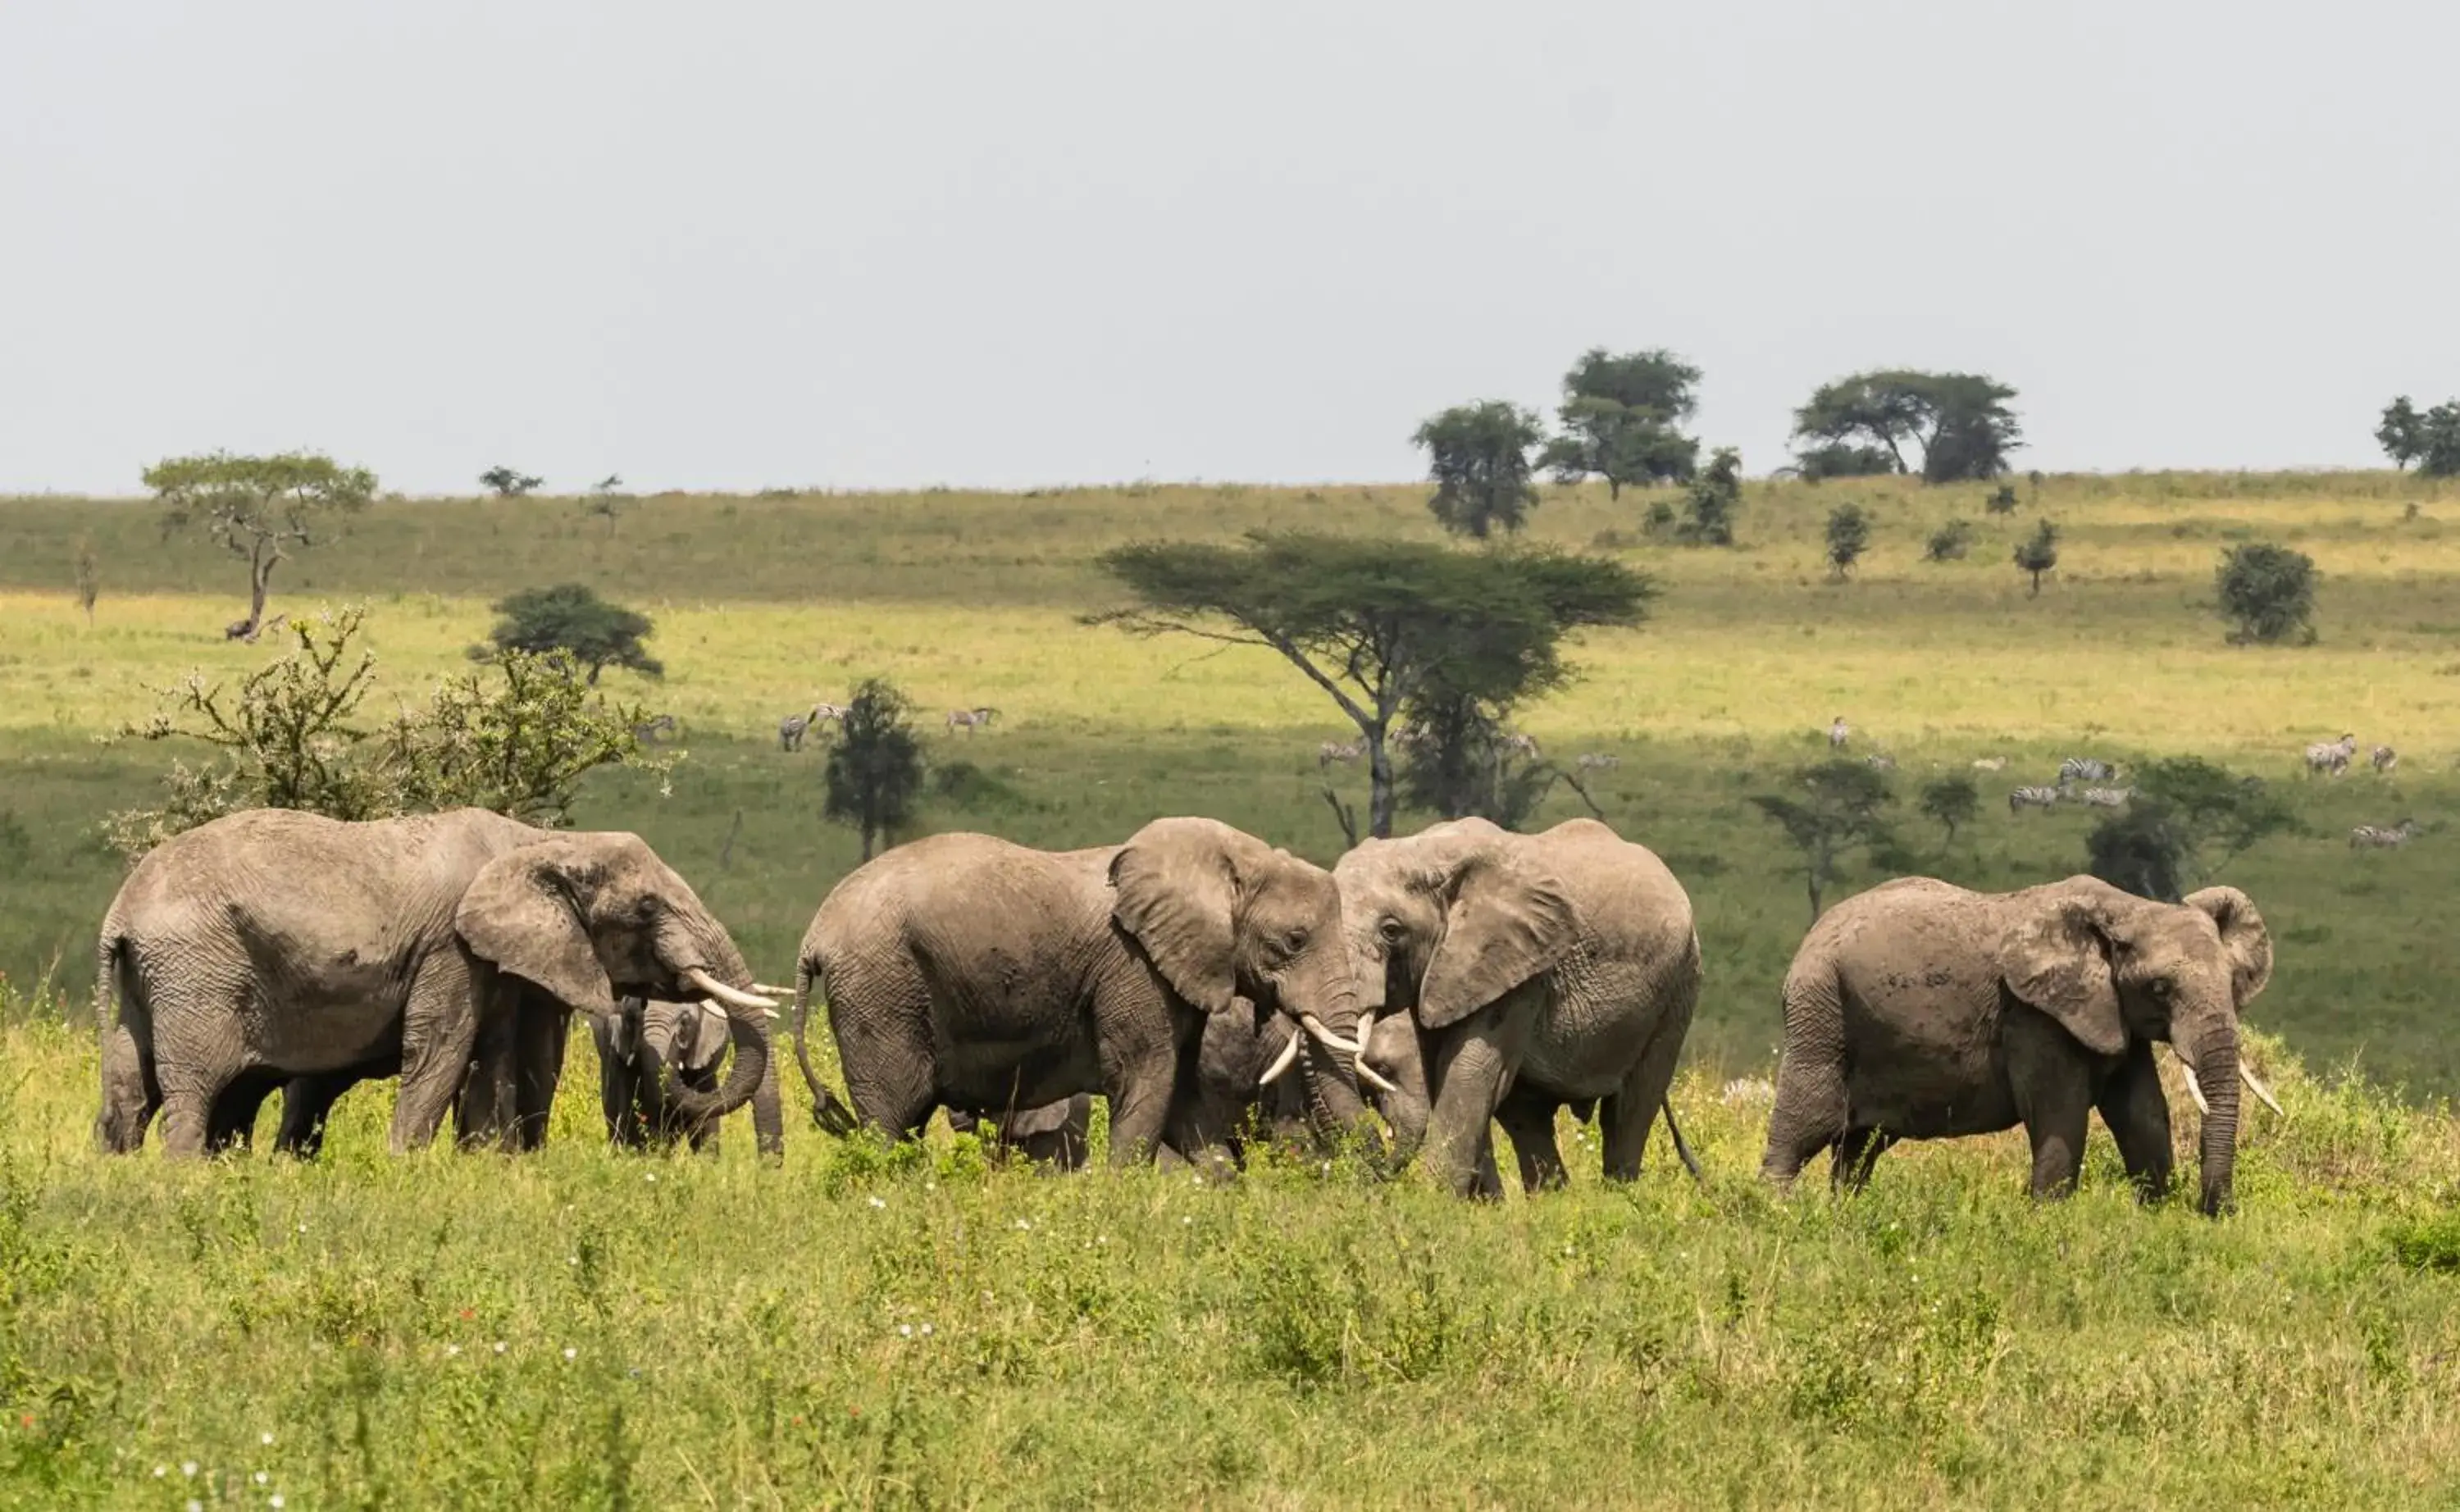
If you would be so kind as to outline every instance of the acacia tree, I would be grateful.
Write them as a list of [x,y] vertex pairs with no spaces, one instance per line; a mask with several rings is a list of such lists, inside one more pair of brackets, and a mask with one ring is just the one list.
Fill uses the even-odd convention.
[[921,744],[909,721],[910,702],[901,692],[881,678],[865,679],[856,690],[841,720],[841,737],[830,747],[824,770],[824,817],[859,829],[863,862],[872,859],[878,840],[890,837],[909,820],[924,781],[924,766]]
[[2057,543],[2059,532],[2050,521],[2045,519],[2038,522],[2034,534],[2013,547],[2013,562],[2031,578],[2028,597],[2038,597],[2043,577],[2056,567],[2059,558]]
[[2396,397],[2383,412],[2374,435],[2382,448],[2395,462],[2397,468],[2404,471],[2425,452],[2424,418],[2407,394]]
[[1687,485],[1686,515],[1676,526],[1676,539],[1686,543],[1731,547],[1741,500],[1741,463],[1738,449],[1727,447],[1716,450],[1707,468]]
[[1867,550],[1870,537],[1869,518],[1857,503],[1846,503],[1833,510],[1827,520],[1825,530],[1826,554],[1835,581],[1844,581]]
[[1413,443],[1430,453],[1430,479],[1436,486],[1429,506],[1447,530],[1484,541],[1498,527],[1508,534],[1520,529],[1526,511],[1538,502],[1530,453],[1543,437],[1538,416],[1510,402],[1495,400],[1449,408],[1423,423],[1413,435]]
[[1557,414],[1563,431],[1545,445],[1538,461],[1567,483],[1594,474],[1606,479],[1611,497],[1618,499],[1622,486],[1688,479],[1694,470],[1699,442],[1675,428],[1694,414],[1701,371],[1663,348],[1615,355],[1599,347],[1584,353],[1562,379],[1563,401]]
[[364,468],[343,468],[326,456],[302,452],[257,458],[221,453],[166,459],[146,470],[142,480],[164,507],[164,535],[168,536],[194,527],[250,564],[250,605],[247,616],[225,627],[225,638],[255,642],[262,629],[272,572],[291,548],[306,549],[326,539],[326,526],[337,518],[365,509],[377,490],[376,475]]
[[1275,650],[1329,696],[1361,732],[1369,776],[1368,834],[1389,839],[1396,802],[1389,737],[1396,716],[1420,694],[1438,689],[1502,706],[1558,688],[1571,673],[1561,656],[1563,640],[1579,628],[1639,624],[1657,590],[1650,579],[1616,562],[1546,550],[1466,552],[1429,543],[1291,533],[1257,533],[1243,545],[1188,543],[1139,543],[1107,552],[1099,564],[1134,595],[1134,605],[1087,618],[1137,634],[1177,633]]
[[2219,611],[2236,626],[2228,638],[2233,644],[2311,643],[2317,638],[2311,620],[2319,573],[2312,559],[2305,554],[2273,543],[2247,543],[2226,549],[2215,574]]
[[2460,476],[2460,400],[2449,400],[2420,413],[2405,394],[2386,407],[2374,436],[2396,463],[2403,470],[2415,461],[2422,477]]
[[663,676],[663,664],[641,644],[655,629],[651,617],[605,600],[583,584],[564,584],[515,593],[493,607],[501,617],[491,632],[490,645],[472,649],[473,659],[489,659],[512,650],[540,654],[559,650],[569,653],[585,671],[588,683],[594,687],[606,666],[619,666],[652,678]]
[[[2021,444],[2021,424],[2007,404],[2017,391],[1983,374],[1884,370],[1848,376],[1822,386],[1794,415],[1799,464],[1805,476],[1813,479],[1873,472],[1917,473],[1930,482],[1992,479],[2008,471],[2007,454]],[[1919,466],[1908,465],[1907,447],[1919,447]]]
[[1579,777],[1538,756],[1533,745],[1514,740],[1506,727],[1509,708],[1437,684],[1423,690],[1403,707],[1411,740],[1396,777],[1397,798],[1410,806],[1433,812],[1447,820],[1481,817],[1510,831],[1521,828],[1559,783],[1570,787],[1597,819],[1605,817]]
[[518,469],[498,465],[479,476],[479,482],[500,498],[518,498],[525,496],[540,487],[545,481],[541,477],[522,474]]
[[1923,815],[1942,824],[1945,832],[1944,843],[1953,844],[1958,827],[1974,820],[1979,813],[1979,791],[1973,780],[1963,776],[1951,776],[1927,782],[1919,793],[1919,808]]
[[1863,762],[1838,756],[1796,771],[1796,788],[1804,795],[1753,795],[1750,800],[1781,828],[1802,854],[1812,921],[1815,923],[1823,910],[1824,890],[1835,876],[1839,862],[1854,849],[1886,846],[1893,838],[1883,811],[1894,799],[1883,777]]
[[2189,885],[2210,881],[2240,854],[2273,834],[2295,833],[2301,828],[2293,811],[2260,778],[2237,777],[2199,757],[2178,757],[2151,762],[2136,776],[2134,796],[2126,808],[2102,820],[2086,838],[2089,874],[2138,896],[2172,903],[2180,902]]

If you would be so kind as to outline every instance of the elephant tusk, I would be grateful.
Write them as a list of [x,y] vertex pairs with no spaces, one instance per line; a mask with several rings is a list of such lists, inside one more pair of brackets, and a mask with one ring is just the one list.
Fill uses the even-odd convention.
[[1259,1086],[1271,1084],[1285,1073],[1296,1060],[1302,1047],[1302,1037],[1293,1033],[1286,1039],[1282,1050],[1270,1065],[1259,1078]]
[[753,991],[779,997],[792,997],[795,989],[764,984],[755,982],[753,988]]
[[2240,1077],[2248,1089],[2268,1108],[2275,1114],[2285,1118],[2285,1112],[2264,1085],[2241,1060],[2238,1069]]
[[1352,1046],[1333,1033],[1316,1014],[1310,1012],[1301,1015],[1300,1022],[1308,1034],[1328,1050],[1340,1054],[1353,1054]]
[[1371,1012],[1362,1013],[1359,1019],[1356,1033],[1354,1057],[1363,1063],[1368,1051],[1369,1036],[1375,1022],[1375,1014]]
[[2193,1067],[2182,1057],[2177,1057],[2186,1089],[2200,1114],[2208,1115],[2210,1111],[2208,1103]]
[[1398,1095],[1399,1089],[1396,1084],[1375,1071],[1362,1059],[1354,1061],[1354,1069],[1359,1079],[1389,1095]]
[[773,1001],[728,986],[716,980],[702,969],[692,968],[684,972],[686,981],[706,994],[730,1008],[773,1013],[777,1005]]

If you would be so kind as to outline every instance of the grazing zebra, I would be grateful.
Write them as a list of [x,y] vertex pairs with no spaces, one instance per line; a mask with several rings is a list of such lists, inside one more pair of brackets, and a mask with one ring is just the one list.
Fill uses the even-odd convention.
[[2133,788],[2086,787],[2075,795],[2079,800],[2088,806],[2112,808],[2124,807],[2131,798]]
[[1523,755],[1534,760],[1539,758],[1541,754],[1538,744],[1534,737],[1517,732],[1504,732],[1499,738],[1499,745],[1502,750]]
[[2114,764],[2096,758],[2070,756],[2062,761],[2055,780],[2057,786],[2064,788],[2078,782],[2108,782],[2115,777]]
[[977,727],[987,727],[998,711],[986,705],[967,710],[953,710],[947,714],[946,727],[951,732],[961,727],[966,730],[969,737]]
[[816,713],[790,714],[780,721],[778,731],[782,751],[796,752],[817,716]]
[[1413,725],[1406,725],[1391,731],[1388,737],[1388,745],[1394,751],[1406,754],[1427,747],[1431,744],[1431,737],[1423,730]]
[[1327,740],[1320,743],[1318,755],[1319,769],[1323,770],[1335,763],[1348,764],[1356,761],[1364,755],[1364,746],[1362,741],[1341,742]]
[[811,718],[814,723],[830,720],[842,724],[852,711],[850,706],[822,702],[815,706]]
[[2395,848],[2405,844],[2423,829],[2412,818],[2392,826],[2359,825],[2351,830],[2349,840],[2350,848]]
[[2009,792],[2007,801],[2011,815],[2026,807],[2035,807],[2046,810],[2053,809],[2059,804],[2061,797],[2059,788],[2046,786],[2019,786]]
[[2353,733],[2345,733],[2338,741],[2314,743],[2305,748],[2304,756],[2309,775],[2322,771],[2335,777],[2343,775],[2357,749],[2357,738]]
[[2385,745],[2376,745],[2371,752],[2372,768],[2378,775],[2387,775],[2396,768],[2399,758],[2397,752],[2391,747]]
[[1865,759],[1867,764],[1872,770],[1882,772],[1896,770],[1897,764],[1892,756],[1883,752],[1870,754]]
[[1597,771],[1611,770],[1619,767],[1619,756],[1610,754],[1587,753],[1580,756],[1576,761],[1576,767],[1582,771]]
[[657,744],[663,737],[674,735],[677,729],[677,721],[673,715],[667,713],[658,715],[633,727],[632,734],[636,741],[645,744]]
[[1841,714],[1834,717],[1827,732],[1829,743],[1833,750],[1841,750],[1847,745],[1851,735],[1851,727]]
[[1971,764],[1974,770],[1995,773],[2004,770],[2007,764],[2007,758],[2004,756],[1976,758]]

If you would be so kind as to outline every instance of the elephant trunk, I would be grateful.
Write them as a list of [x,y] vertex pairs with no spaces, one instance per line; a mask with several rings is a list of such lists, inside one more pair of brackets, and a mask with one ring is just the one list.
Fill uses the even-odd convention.
[[766,1019],[769,1012],[751,991],[755,980],[731,939],[713,926],[701,949],[710,960],[710,966],[687,968],[678,973],[689,986],[708,994],[727,1014],[733,1057],[728,1079],[714,1096],[694,1091],[681,1081],[665,1056],[657,1071],[661,1093],[682,1121],[710,1124],[750,1101],[763,1082],[771,1054]]
[[2231,1208],[2237,1121],[2240,1103],[2239,1047],[2235,1016],[2224,1007],[2220,1012],[2199,1015],[2186,1044],[2179,1046],[2193,1066],[2208,1105],[2202,1118],[2200,1139],[2200,1210],[2216,1217]]
[[823,1085],[808,1054],[808,1018],[816,964],[807,955],[797,961],[793,1035],[796,1062],[812,1097],[814,1123],[824,1132],[840,1139],[851,1134],[858,1124],[854,1115]]
[[1325,952],[1300,990],[1283,994],[1282,1006],[1304,1042],[1300,1067],[1310,1126],[1319,1140],[1331,1145],[1354,1140],[1381,1159],[1381,1140],[1360,1089],[1361,1077],[1374,1075],[1361,1069],[1361,1002],[1346,954],[1336,950]]

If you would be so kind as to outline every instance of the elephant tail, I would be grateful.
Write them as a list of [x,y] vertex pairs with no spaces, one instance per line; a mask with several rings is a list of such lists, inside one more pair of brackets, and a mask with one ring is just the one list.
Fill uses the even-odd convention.
[[1684,1137],[1677,1122],[1669,1095],[1662,1103],[1663,1114],[1676,1153],[1696,1182],[1705,1181],[1702,1167]]
[[815,1125],[831,1136],[841,1138],[853,1133],[859,1122],[849,1108],[827,1089],[820,1079],[808,1054],[808,1020],[816,963],[808,954],[798,960],[795,986],[795,1012],[793,1035],[796,1061],[812,1097]]

